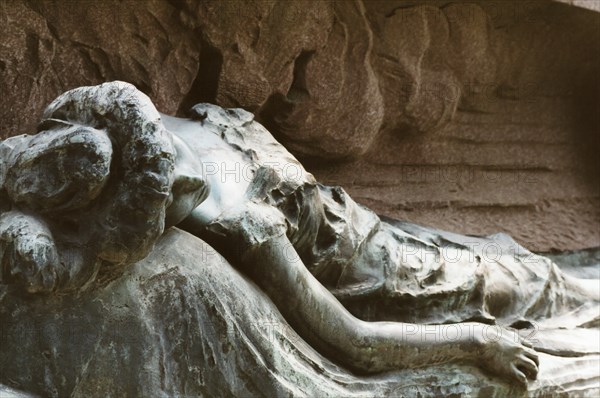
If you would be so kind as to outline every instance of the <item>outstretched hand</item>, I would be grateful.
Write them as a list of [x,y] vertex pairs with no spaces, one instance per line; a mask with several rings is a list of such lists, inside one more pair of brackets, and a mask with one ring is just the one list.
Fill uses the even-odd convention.
[[512,333],[507,329],[495,327],[496,333],[486,333],[480,343],[481,348],[479,352],[481,356],[479,365],[486,370],[512,383],[517,383],[522,386],[527,386],[528,380],[536,380],[539,369],[539,361],[537,353],[531,348],[531,344],[519,337],[516,333]]

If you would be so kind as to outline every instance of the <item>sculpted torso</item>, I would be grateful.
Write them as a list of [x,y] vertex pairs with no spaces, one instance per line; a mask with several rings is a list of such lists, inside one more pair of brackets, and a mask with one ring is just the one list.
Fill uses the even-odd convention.
[[[173,133],[174,146],[177,152],[176,169],[176,180],[182,180],[182,184],[186,184],[186,178],[190,181],[205,180],[208,188],[208,195],[199,205],[195,206],[194,190],[192,189],[174,198],[175,202],[170,207],[169,211],[174,219],[183,219],[193,212],[194,218],[207,224],[217,218],[225,209],[240,205],[243,200],[246,189],[250,181],[248,178],[242,178],[241,172],[242,168],[248,173],[252,166],[252,162],[240,152],[235,151],[220,137],[208,129],[198,129],[198,121],[161,115],[162,120],[167,130]],[[224,170],[231,173],[224,174]]]
[[[267,293],[288,321],[315,348],[353,370],[369,373],[448,362],[464,362],[476,365],[510,382],[524,385],[538,373],[538,356],[530,344],[507,330],[527,327],[535,322],[548,327],[591,325],[598,317],[598,281],[583,281],[565,275],[548,260],[530,253],[505,236],[486,238],[465,237],[382,219],[369,210],[355,203],[341,188],[322,186],[244,110],[226,110],[206,104],[197,105],[187,120],[158,114],[147,97],[130,85],[116,82],[67,92],[48,107],[38,137],[41,155],[32,155],[32,137],[15,137],[0,144],[0,194],[4,202],[0,219],[0,258],[6,266],[1,280],[15,289],[32,292],[67,292],[93,285],[93,275],[107,265],[125,265],[144,257],[165,228],[176,224],[210,243]],[[448,342],[441,338],[427,340],[406,333],[423,323],[431,324],[429,332],[442,337],[444,324],[453,323],[460,332],[458,339]],[[498,259],[486,259],[481,248],[492,241],[505,251]],[[485,340],[484,330],[490,323],[507,332],[494,341]],[[46,177],[27,185],[15,166],[33,175],[38,172]],[[41,172],[34,167],[45,162],[47,167]],[[299,172],[286,173],[286,165]],[[22,160],[28,152],[34,161]]]

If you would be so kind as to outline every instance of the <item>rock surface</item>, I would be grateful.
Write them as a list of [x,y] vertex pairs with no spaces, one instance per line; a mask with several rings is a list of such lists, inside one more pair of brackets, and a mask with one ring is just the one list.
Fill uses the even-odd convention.
[[599,14],[592,10],[544,0],[534,1],[377,1],[292,3],[281,1],[233,2],[153,1],[140,8],[136,1],[78,2],[60,3],[19,0],[0,2],[0,138],[32,131],[46,103],[69,88],[117,79],[129,81],[149,95],[162,113],[181,114],[196,102],[212,102],[226,107],[239,106],[251,111],[296,155],[316,160],[310,168],[321,182],[343,185],[354,198],[383,214],[462,233],[485,234],[502,231],[514,236],[521,244],[538,251],[577,249],[600,246],[600,186],[597,174],[598,82],[597,71],[600,67]]
[[[122,396],[280,396],[359,397],[446,396],[524,396],[527,392],[511,389],[469,367],[449,366],[400,371],[369,377],[355,375],[318,354],[299,337],[280,315],[271,301],[254,285],[236,271],[215,251],[198,239],[177,229],[171,229],[163,236],[150,256],[127,269],[121,277],[111,281],[102,281],[92,289],[75,295],[29,298],[25,306],[22,299],[4,290],[0,295],[0,328],[3,348],[0,363],[1,382],[11,387],[41,396],[59,397]],[[600,360],[596,354],[573,358],[559,358],[542,354],[539,380],[530,384],[528,396],[560,396],[586,387],[588,397],[598,393],[598,376],[592,365]],[[0,392],[7,391],[17,397],[28,396],[0,386]],[[567,371],[573,366],[579,367],[580,372],[575,378]]]

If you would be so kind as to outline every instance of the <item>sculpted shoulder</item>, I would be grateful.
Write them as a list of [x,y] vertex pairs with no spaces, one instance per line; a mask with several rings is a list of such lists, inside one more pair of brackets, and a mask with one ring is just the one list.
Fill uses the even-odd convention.
[[[227,211],[244,205],[259,189],[267,195],[272,190],[285,186],[284,191],[292,191],[305,184],[316,184],[314,177],[260,124],[254,120],[254,115],[242,109],[224,109],[211,104],[198,104],[190,110],[190,118],[178,118],[165,115],[161,115],[162,122],[173,135],[177,153],[176,178],[173,191],[174,195],[168,224],[173,225],[181,221],[181,215],[185,214],[193,209],[194,219],[205,224],[213,221]],[[191,195],[198,192],[197,183],[201,179],[207,187],[205,200],[191,208],[197,199]]]

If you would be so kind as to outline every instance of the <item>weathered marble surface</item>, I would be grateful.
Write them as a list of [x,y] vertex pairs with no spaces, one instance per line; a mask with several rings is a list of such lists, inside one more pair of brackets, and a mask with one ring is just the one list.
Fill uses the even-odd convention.
[[[598,281],[569,278],[547,259],[532,254],[504,235],[482,238],[463,236],[379,217],[354,202],[340,187],[321,186],[248,112],[205,104],[194,105],[190,120],[159,115],[148,97],[129,84],[113,82],[66,92],[49,105],[36,135],[14,137],[0,142],[0,259],[2,263],[0,307],[2,345],[0,383],[42,395],[146,395],[159,391],[168,396],[185,394],[218,395],[224,387],[234,395],[323,395],[440,394],[548,395],[578,391],[583,395],[598,394],[599,338]],[[240,161],[248,169],[247,180],[224,178]],[[197,237],[205,238],[245,274],[244,278]],[[474,366],[503,378],[481,382]],[[168,224],[180,224],[198,237],[173,229],[162,235],[166,219]],[[222,173],[209,174],[202,168],[221,160]],[[294,166],[300,175],[285,174],[281,165]],[[484,247],[491,245],[499,252],[492,259]],[[458,334],[454,340],[445,335],[451,325]]]
[[329,361],[303,342],[283,318],[268,297],[227,263],[220,255],[200,240],[183,231],[171,229],[163,236],[150,256],[132,266],[118,279],[87,292],[72,296],[26,298],[2,295],[0,301],[0,324],[2,351],[0,358],[0,382],[43,397],[140,396],[215,396],[400,397],[430,396],[533,397],[596,396],[600,391],[600,381],[593,365],[600,361],[599,355],[565,358],[541,354],[542,364],[538,380],[530,384],[528,392],[507,389],[505,384],[481,374],[476,368],[451,365],[386,373],[378,376],[357,376]]

